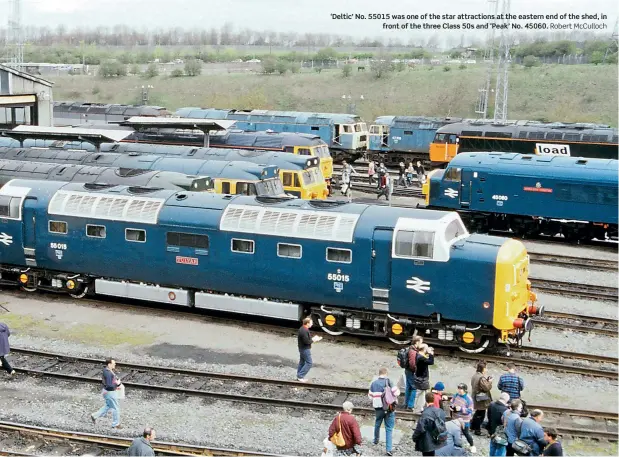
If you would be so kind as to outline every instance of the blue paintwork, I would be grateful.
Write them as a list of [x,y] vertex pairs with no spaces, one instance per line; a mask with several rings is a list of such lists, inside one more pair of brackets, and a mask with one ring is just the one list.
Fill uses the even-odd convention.
[[[356,227],[352,243],[280,237],[220,231],[219,225],[224,209],[231,203],[260,207],[261,203],[251,197],[227,196],[203,193],[182,192],[187,198],[179,200],[176,192],[162,190],[143,195],[167,199],[156,225],[130,223],[81,217],[48,216],[47,209],[52,196],[59,189],[84,191],[83,185],[44,181],[40,182],[13,180],[10,185],[31,188],[29,195],[36,221],[35,249],[39,268],[199,289],[206,289],[237,294],[359,309],[372,309],[372,280],[377,285],[390,286],[390,312],[408,315],[428,316],[433,313],[441,313],[443,319],[491,325],[493,311],[482,307],[483,302],[493,302],[497,253],[507,239],[492,236],[474,235],[459,241],[452,247],[449,262],[416,262],[410,259],[391,259],[391,242],[382,229],[392,230],[399,218],[436,220],[444,216],[443,212],[358,204],[347,204],[337,207],[329,207],[328,211],[359,214],[360,218]],[[0,248],[0,263],[25,266],[22,222],[0,219],[3,231],[15,239],[10,246]],[[166,249],[166,234],[168,230],[206,234],[211,238],[208,252],[197,252],[192,248],[182,248],[181,252],[172,252]],[[277,257],[276,245],[279,241],[303,245],[303,258],[295,259]],[[352,250],[352,263],[346,264],[325,261],[326,247],[340,247]],[[255,240],[255,254],[234,253],[230,249],[232,237]],[[87,222],[106,225],[107,238],[103,239],[87,238],[84,233]],[[146,243],[125,242],[124,229],[128,227],[146,229]],[[422,294],[406,288],[406,281],[414,276],[431,283],[431,290]],[[292,200],[268,205],[302,210],[321,211],[308,202]],[[65,235],[47,232],[48,219],[68,221],[69,233]],[[339,293],[327,274],[339,272],[350,277]],[[176,255],[199,257],[199,265],[183,265],[175,263]],[[66,243],[67,247],[59,260],[49,243]],[[89,192],[128,194],[125,186],[118,186],[110,190]],[[372,249],[377,250],[376,261],[372,256]]]
[[[430,179],[430,206],[441,207],[474,211],[604,223],[617,224],[618,184],[618,161],[606,159],[586,159],[575,157],[547,156],[507,153],[459,153],[449,164],[445,171],[437,171]],[[445,174],[452,168],[460,168],[462,172],[462,183],[444,180]]]
[[[285,170],[299,171],[318,166],[315,159],[311,157],[292,154],[284,152],[218,148],[207,148],[191,146],[168,145],[140,143],[107,143],[101,145],[101,152],[111,152],[126,155],[130,153],[144,154],[189,159],[197,159],[205,161],[232,161],[247,162],[262,166],[267,165],[273,165]],[[53,147],[53,150],[71,150],[71,154],[79,154],[80,150],[89,151],[96,150],[92,144],[84,142],[63,142],[62,147],[57,147],[58,142],[47,140],[26,140],[23,147]],[[9,146],[19,148],[19,142],[5,138],[0,137],[0,146]]]
[[10,160],[32,161],[36,162],[73,164],[161,171],[177,172],[190,175],[197,175],[215,178],[253,181],[279,177],[279,170],[277,166],[269,165],[261,165],[240,161],[228,161],[169,158],[161,155],[133,155],[118,153],[99,153],[77,150],[67,151],[63,149],[32,149],[8,148],[0,146],[0,158]]
[[383,136],[380,134],[370,134],[368,150],[378,152],[398,152],[429,153],[429,146],[433,139],[437,130],[441,127],[451,123],[460,121],[462,119],[450,118],[439,118],[416,116],[380,116],[375,120],[374,125],[384,125],[389,127],[389,133],[386,146],[383,142]]
[[[358,147],[354,143],[353,134],[342,134],[340,144],[334,142],[335,124],[353,124],[363,122],[359,116],[349,114],[282,111],[253,110],[249,111],[225,110],[217,109],[188,107],[177,110],[175,115],[186,118],[213,119],[219,119],[234,120],[237,128],[246,131],[260,131],[271,130],[277,132],[293,132],[317,135],[333,149],[354,150]],[[367,135],[369,132],[354,132],[358,134]]]

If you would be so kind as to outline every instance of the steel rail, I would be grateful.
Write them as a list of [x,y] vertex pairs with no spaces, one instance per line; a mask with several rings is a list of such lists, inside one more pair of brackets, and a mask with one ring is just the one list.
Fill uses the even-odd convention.
[[[129,438],[72,431],[67,431],[51,428],[47,428],[24,424],[0,421],[0,431],[33,435],[39,437],[53,438],[117,449],[126,449],[132,442],[134,438]],[[175,456],[201,455],[212,456],[270,456],[274,457],[278,456],[277,454],[222,448],[209,447],[198,445],[157,441],[152,441],[151,444],[154,451],[160,454]],[[21,454],[8,451],[12,455],[30,455],[28,454]]]
[[[540,326],[578,331],[582,332],[593,333],[609,336],[618,336],[617,320],[592,316],[587,316],[576,314],[565,313],[550,311],[545,311],[542,318],[534,317],[534,322]],[[547,319],[563,319],[569,321],[581,322],[577,324],[574,323],[549,320]],[[589,325],[582,325],[584,324],[591,324]]]
[[610,287],[598,285],[582,284],[575,284],[570,282],[536,278],[529,277],[533,288],[539,291],[567,296],[571,296],[588,299],[596,299],[603,300],[618,301],[619,290],[615,287]]
[[616,272],[619,268],[619,262],[616,260],[589,258],[552,254],[532,252],[529,251],[529,256],[531,261],[542,264],[565,266],[572,268],[583,269],[590,269],[604,271],[611,271]]
[[[365,396],[368,392],[367,388],[315,383],[300,383],[296,381],[267,378],[258,378],[251,376],[190,370],[177,368],[153,366],[128,363],[120,363],[119,367],[131,369],[142,372],[162,373],[194,377],[246,382],[291,387],[298,389],[326,391]],[[176,393],[187,393],[200,396],[214,396],[227,400],[294,407],[302,406],[329,411],[337,411],[342,407],[338,404],[309,403],[305,401],[269,398],[204,391],[196,389],[178,388],[165,385],[161,386],[141,383],[122,381],[127,387]],[[618,413],[610,412],[592,411],[555,407],[542,405],[530,406],[562,414],[609,419],[619,419]],[[40,356],[44,358],[55,359],[60,362],[68,360],[102,366],[101,360],[96,359],[69,356],[39,351],[15,349],[17,353]],[[16,368],[17,371],[34,374],[93,383],[101,383],[100,379],[84,376],[30,369]],[[411,419],[417,416],[407,411],[398,412],[398,417],[402,419]],[[373,414],[374,408],[357,407],[354,411]],[[48,364],[51,369],[53,364]]]

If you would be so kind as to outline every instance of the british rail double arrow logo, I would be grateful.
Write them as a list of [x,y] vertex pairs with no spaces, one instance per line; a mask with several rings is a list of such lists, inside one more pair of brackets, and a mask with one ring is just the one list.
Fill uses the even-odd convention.
[[431,283],[429,281],[425,281],[417,277],[413,277],[407,281],[407,286],[406,284],[407,289],[412,289],[419,293],[423,294],[427,291],[429,291],[431,287],[430,288]]

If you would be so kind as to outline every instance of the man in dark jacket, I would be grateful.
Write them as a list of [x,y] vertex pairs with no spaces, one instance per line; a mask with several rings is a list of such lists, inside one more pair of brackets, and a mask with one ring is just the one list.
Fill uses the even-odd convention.
[[127,450],[127,456],[137,456],[139,457],[144,456],[155,456],[155,454],[150,443],[152,441],[156,438],[155,430],[149,427],[144,429],[143,436],[134,439],[131,445]]
[[308,374],[312,366],[311,347],[313,342],[319,341],[323,338],[316,336],[312,337],[309,330],[312,326],[313,322],[311,318],[308,317],[303,320],[303,324],[298,333],[298,346],[300,358],[297,370],[297,380],[300,382],[306,382],[305,376]]
[[497,427],[503,423],[502,419],[504,412],[508,409],[508,405],[510,400],[509,394],[505,393],[502,393],[497,401],[492,402],[488,408],[488,416],[487,429],[491,437],[495,432]]
[[10,364],[6,358],[10,351],[10,346],[9,342],[10,332],[9,327],[5,324],[0,322],[0,361],[3,369],[5,369],[10,375],[14,375],[15,371]]
[[118,399],[117,390],[121,383],[117,376],[113,371],[116,365],[116,361],[112,358],[108,358],[102,373],[102,385],[103,383],[102,393],[105,403],[105,405],[97,412],[91,415],[92,422],[95,424],[97,418],[104,416],[110,410],[112,410],[112,427],[118,429],[124,428],[120,424],[120,409]]
[[412,438],[415,443],[415,450],[422,452],[422,456],[434,456],[436,449],[440,448],[442,444],[438,442],[438,438],[436,426],[436,422],[442,422],[444,429],[446,416],[443,410],[434,406],[434,394],[428,391],[425,395],[425,407],[414,431]]
[[426,344],[422,344],[419,348],[416,362],[416,366],[414,383],[416,391],[416,399],[414,409],[420,413],[422,408],[417,408],[417,404],[422,405],[425,397],[425,393],[430,390],[429,377],[429,365],[434,365],[434,350]]
[[354,406],[351,401],[347,401],[342,404],[343,412],[337,415],[332,422],[329,428],[328,435],[329,439],[338,432],[342,433],[345,442],[345,446],[338,446],[338,455],[345,455],[362,454],[359,447],[362,443],[362,439],[359,425],[352,413]]
[[419,347],[423,342],[423,338],[420,336],[416,336],[412,338],[412,343],[409,348],[408,355],[408,366],[405,370],[406,383],[405,398],[404,404],[406,409],[413,409],[415,402],[416,393],[415,382],[416,361]]

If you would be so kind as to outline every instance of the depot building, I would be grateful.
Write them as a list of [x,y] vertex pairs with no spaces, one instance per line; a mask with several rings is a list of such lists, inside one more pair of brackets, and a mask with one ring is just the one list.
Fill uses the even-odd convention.
[[10,129],[18,125],[30,125],[53,126],[53,111],[52,82],[5,65],[0,64],[0,129]]

